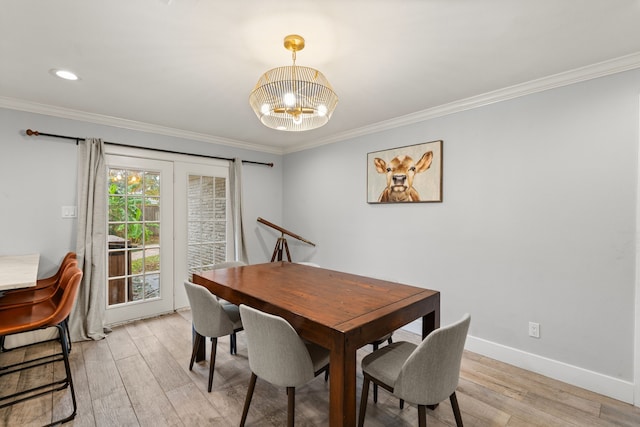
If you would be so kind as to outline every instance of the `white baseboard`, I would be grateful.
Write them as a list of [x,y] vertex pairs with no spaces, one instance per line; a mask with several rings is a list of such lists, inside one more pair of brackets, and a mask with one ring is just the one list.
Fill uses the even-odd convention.
[[[468,335],[465,348],[470,351],[506,363],[597,393],[634,405],[634,390],[635,386],[633,383],[558,361]],[[403,328],[414,333],[421,334],[421,322],[417,321],[407,325]]]

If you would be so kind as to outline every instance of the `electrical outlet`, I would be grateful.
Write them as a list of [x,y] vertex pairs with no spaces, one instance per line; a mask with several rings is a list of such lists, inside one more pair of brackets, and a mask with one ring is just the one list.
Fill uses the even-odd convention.
[[540,338],[540,327],[539,323],[533,322],[529,322],[529,336],[532,337],[536,338]]

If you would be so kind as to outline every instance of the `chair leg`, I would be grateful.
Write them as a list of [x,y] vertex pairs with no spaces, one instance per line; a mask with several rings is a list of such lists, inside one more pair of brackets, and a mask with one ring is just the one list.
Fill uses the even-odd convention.
[[450,400],[456,422],[456,426],[459,427],[463,427],[463,424],[460,409],[458,404],[457,397],[455,392],[450,396]]
[[240,427],[244,427],[252,397],[254,390],[257,378],[257,376],[252,372],[249,385],[247,392],[243,409],[242,417],[241,418]]
[[69,354],[72,350],[72,344],[70,338],[70,332],[68,322],[68,316],[62,323],[65,329],[67,338],[68,348],[68,349]]
[[14,405],[35,398],[66,389],[68,388],[71,394],[72,405],[73,409],[71,414],[63,419],[57,420],[45,426],[46,427],[58,426],[74,419],[77,413],[77,403],[69,359],[69,343],[70,339],[62,322],[56,325],[51,325],[57,328],[59,336],[58,342],[60,343],[61,349],[60,353],[56,353],[8,365],[0,366],[0,377],[32,369],[38,367],[62,361],[64,365],[65,375],[64,379],[54,379],[52,382],[17,391],[9,395],[4,395],[0,396],[0,409]]
[[400,399],[400,404],[399,402],[400,409],[403,409],[404,407],[404,400],[402,399]]
[[[374,383],[373,386],[373,399],[374,403],[377,403],[378,397],[378,385]],[[379,346],[378,344],[373,344],[373,351],[374,351],[378,350]],[[389,339],[390,341],[390,338]]]
[[211,338],[212,343],[209,372],[208,387],[208,392],[211,392],[214,372],[216,355],[217,344],[217,340],[216,336]]
[[236,333],[234,332],[230,334],[230,354],[232,355],[237,354],[236,343]]
[[294,427],[295,421],[295,387],[287,387],[286,390],[288,398],[288,402],[287,423],[287,427]]
[[[66,332],[64,325],[57,325],[59,332],[60,340],[63,356],[63,360],[65,368],[66,380],[70,390],[72,400],[73,410],[72,414],[65,418],[54,422],[43,427],[50,427],[59,425],[65,423],[74,419],[77,413],[77,404],[74,387],[71,374],[71,370],[69,360],[69,356],[68,341],[70,340],[70,336]],[[65,385],[57,389],[58,391],[67,386]]]
[[368,397],[368,392],[370,380],[365,376],[363,383],[361,398],[359,413],[358,423],[358,427],[363,427]]
[[426,406],[424,405],[418,405],[418,415],[419,427],[425,427],[427,426],[426,417]]
[[189,370],[191,371],[197,355],[201,342],[202,340],[203,342],[204,337],[196,333],[194,333],[194,342],[192,352],[192,354],[189,366]]

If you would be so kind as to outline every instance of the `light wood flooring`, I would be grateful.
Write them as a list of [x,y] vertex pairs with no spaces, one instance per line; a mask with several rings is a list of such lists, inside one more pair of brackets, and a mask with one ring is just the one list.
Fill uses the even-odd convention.
[[[192,372],[188,371],[191,349],[190,311],[185,311],[116,327],[106,340],[75,343],[70,356],[79,409],[77,416],[68,426],[238,426],[250,374],[244,333],[238,334],[238,355],[230,356],[228,337],[219,340],[213,391],[207,394],[208,361],[196,364]],[[624,403],[529,372],[470,352],[465,352],[457,394],[465,426],[640,426],[640,409]],[[68,412],[70,401],[68,391],[62,391],[0,410],[0,426],[42,426]],[[284,426],[286,419],[286,392],[258,379],[247,422],[247,426]],[[328,426],[328,386],[322,375],[296,391],[296,426]],[[369,401],[365,426],[417,426],[417,409],[409,404],[401,411],[397,399],[380,389],[378,404]],[[16,374],[0,379],[0,390],[3,394],[43,377],[60,374],[60,366],[53,370],[50,365],[20,376]],[[57,343],[46,343],[0,354],[0,364],[50,351]],[[428,426],[439,427],[456,425],[448,401],[443,403],[434,411],[428,411]],[[394,340],[418,341],[419,336],[403,331],[394,333]],[[372,349],[368,346],[359,351],[359,360]],[[358,403],[362,380],[358,373]]]

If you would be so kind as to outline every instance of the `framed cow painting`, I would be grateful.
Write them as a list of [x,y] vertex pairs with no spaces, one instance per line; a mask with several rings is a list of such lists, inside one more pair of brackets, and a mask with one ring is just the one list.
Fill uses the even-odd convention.
[[373,152],[367,154],[367,203],[403,203],[426,202],[442,202],[442,140],[439,140],[420,144]]

